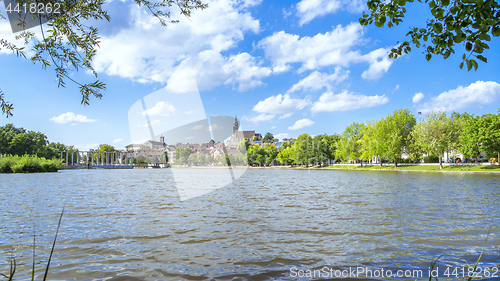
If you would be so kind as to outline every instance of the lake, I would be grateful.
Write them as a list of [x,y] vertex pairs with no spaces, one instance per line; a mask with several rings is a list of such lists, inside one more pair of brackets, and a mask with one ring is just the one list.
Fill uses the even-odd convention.
[[[431,261],[443,254],[453,254],[474,265],[488,236],[480,267],[500,268],[499,230],[500,174],[490,174],[312,170],[250,169],[232,184],[205,195],[181,202],[170,169],[136,169],[131,170],[67,170],[56,173],[34,174],[0,174],[0,273],[8,274],[10,257],[14,256],[18,264],[15,281],[30,277],[34,231],[36,239],[36,277],[41,280],[63,205],[65,209],[49,272],[48,279],[77,280],[309,280],[308,272],[324,270],[339,272],[354,267],[369,270],[422,270],[427,277]],[[218,175],[222,169],[196,169],[192,179]],[[438,266],[461,267],[465,264],[459,259],[445,258]],[[375,276],[383,280],[401,279]],[[328,279],[326,275],[315,279]]]

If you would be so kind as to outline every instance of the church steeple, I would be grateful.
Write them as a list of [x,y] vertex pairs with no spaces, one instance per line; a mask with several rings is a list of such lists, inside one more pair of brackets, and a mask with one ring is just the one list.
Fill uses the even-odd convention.
[[239,119],[238,121],[237,116],[235,113],[235,118],[233,126],[233,134],[235,134],[239,129]]

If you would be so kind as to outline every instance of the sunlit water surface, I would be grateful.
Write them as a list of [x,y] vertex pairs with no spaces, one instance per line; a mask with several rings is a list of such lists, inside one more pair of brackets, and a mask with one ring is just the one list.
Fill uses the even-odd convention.
[[[361,266],[371,269],[421,269],[427,272],[431,261],[442,254],[451,253],[472,263],[478,258],[490,230],[481,266],[500,267],[499,230],[500,175],[400,172],[258,169],[250,169],[234,183],[198,198],[180,201],[170,169],[131,170],[72,170],[41,174],[0,174],[0,273],[8,273],[10,257],[15,257],[17,264],[16,281],[30,277],[32,263],[33,233],[36,233],[36,278],[42,278],[61,210],[66,206],[49,272],[49,279],[86,280],[296,280],[290,270],[319,270],[325,267],[340,270]],[[201,178],[219,173],[218,169],[196,169]],[[460,260],[444,259],[444,265],[459,266]]]

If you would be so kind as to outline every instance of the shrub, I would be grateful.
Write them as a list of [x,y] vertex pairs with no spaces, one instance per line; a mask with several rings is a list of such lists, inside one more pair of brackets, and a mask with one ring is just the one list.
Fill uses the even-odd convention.
[[46,161],[45,158],[39,158],[33,155],[23,155],[20,162],[24,164],[23,170],[21,171],[31,173],[41,172],[45,171],[42,168],[41,163],[42,161]]
[[22,173],[24,169],[24,163],[20,162],[18,162],[14,164],[10,167],[13,173]]
[[430,155],[425,157],[424,158],[424,162],[427,163],[439,163],[439,157],[435,155]]
[[53,159],[49,160],[42,157],[38,157],[34,155],[27,155],[21,156],[13,155],[0,155],[0,173],[22,173],[51,172],[56,172],[63,167],[62,163],[57,159]]
[[15,162],[12,156],[0,156],[0,173],[10,173],[12,172],[11,167]]

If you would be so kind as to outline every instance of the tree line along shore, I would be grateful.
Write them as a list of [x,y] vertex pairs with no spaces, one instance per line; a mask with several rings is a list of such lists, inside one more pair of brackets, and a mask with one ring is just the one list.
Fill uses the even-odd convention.
[[[454,112],[448,116],[445,111],[437,112],[429,112],[418,122],[409,109],[398,109],[384,118],[364,123],[352,123],[340,134],[327,134],[317,135],[313,137],[308,134],[302,134],[295,139],[285,140],[278,149],[273,149],[270,144],[261,146],[249,144],[247,140],[242,141],[238,147],[241,152],[246,152],[246,157],[249,165],[268,166],[274,163],[291,166],[298,165],[306,167],[313,165],[321,166],[333,163],[359,163],[360,167],[367,164],[378,164],[381,168],[384,163],[391,163],[396,169],[399,163],[439,163],[439,169],[443,169],[443,163],[444,153],[448,155],[450,162],[475,162],[480,161],[497,163],[500,156],[500,108],[498,114],[487,114],[480,116],[476,116],[466,113],[461,114]],[[241,162],[236,158],[236,163]]]
[[[307,168],[311,166],[322,167],[337,163],[333,168],[342,168],[338,164],[358,163],[360,168],[373,169],[377,166],[382,169],[388,169],[382,163],[388,163],[398,170],[398,163],[439,163],[439,170],[453,169],[460,170],[461,168],[443,167],[443,159],[445,152],[452,162],[465,162],[470,158],[487,162],[498,163],[500,156],[500,111],[496,114],[487,114],[476,116],[466,113],[454,113],[447,115],[445,111],[427,113],[418,121],[409,109],[398,109],[381,119],[364,123],[353,122],[340,134],[324,134],[313,136],[306,133],[294,138],[284,140],[278,144],[271,133],[267,133],[262,144],[251,144],[246,138],[240,142],[237,148],[241,155],[225,154],[224,162],[233,166],[273,166],[280,165],[293,167],[298,166]],[[0,173],[19,172],[33,172],[56,171],[64,167],[64,159],[58,160],[60,151],[79,151],[75,147],[57,143],[49,142],[44,134],[15,127],[10,123],[0,128]],[[195,166],[214,165],[214,160],[191,153],[188,148],[176,154],[176,163]],[[102,144],[97,151],[117,151],[112,145]],[[426,168],[410,168],[406,165],[403,169],[422,170],[431,170],[436,169],[433,165]],[[470,167],[466,170],[480,169]],[[481,158],[481,153],[487,157]],[[346,166],[347,170],[353,166]]]

